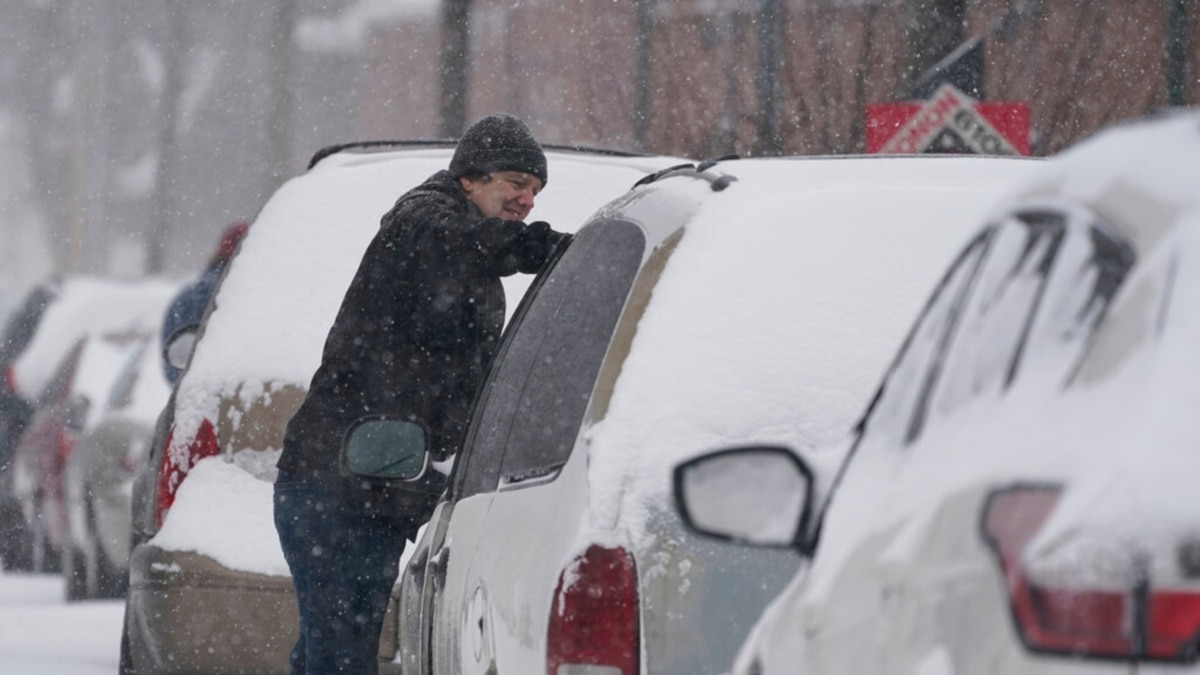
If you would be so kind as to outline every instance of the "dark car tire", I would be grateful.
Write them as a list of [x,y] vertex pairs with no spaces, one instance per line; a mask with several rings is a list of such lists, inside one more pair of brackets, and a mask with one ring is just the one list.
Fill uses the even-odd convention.
[[64,552],[61,566],[66,582],[66,597],[68,601],[92,599],[115,599],[124,598],[128,583],[128,573],[112,562],[102,546],[98,544],[94,510],[89,501],[87,505],[87,530],[85,534],[90,551],[71,545]]
[[[136,675],[136,670],[132,659],[127,622],[123,622],[120,644],[119,666],[118,675]],[[128,605],[126,608],[126,614],[128,614]]]
[[0,510],[0,564],[5,571],[18,572],[33,572],[33,549],[31,539],[20,510],[5,508]]
[[43,516],[40,512],[32,525],[32,571],[36,573],[55,574],[62,572],[62,556],[60,552],[56,552],[50,544],[42,520]]
[[33,572],[44,574],[58,574],[62,572],[61,555],[54,552],[50,546],[44,541],[34,541],[34,557]]
[[97,565],[96,574],[96,586],[92,597],[100,599],[118,599],[125,597],[128,586],[128,571],[113,563],[105,552],[103,546],[96,545],[96,560]]
[[32,548],[27,541],[14,541],[0,550],[0,568],[9,572],[33,572]]
[[119,599],[125,596],[128,586],[128,575],[122,570],[114,569],[111,565],[101,564],[98,574],[98,585],[95,596],[99,599]]
[[67,546],[64,550],[61,566],[65,582],[66,594],[66,600],[70,602],[89,599],[90,595],[88,591],[88,581],[87,558],[86,553],[73,546]]
[[26,540],[19,540],[14,536],[0,551],[0,560],[3,570],[11,572],[33,572],[33,553],[31,544]]

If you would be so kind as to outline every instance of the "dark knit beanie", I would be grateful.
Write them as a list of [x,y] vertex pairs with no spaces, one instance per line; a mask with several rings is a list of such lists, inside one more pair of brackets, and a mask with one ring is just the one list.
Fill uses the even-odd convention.
[[504,113],[495,113],[478,120],[467,129],[458,142],[448,170],[454,178],[478,174],[489,174],[496,171],[518,171],[537,176],[545,186],[548,179],[546,158],[540,145],[524,122],[517,117]]

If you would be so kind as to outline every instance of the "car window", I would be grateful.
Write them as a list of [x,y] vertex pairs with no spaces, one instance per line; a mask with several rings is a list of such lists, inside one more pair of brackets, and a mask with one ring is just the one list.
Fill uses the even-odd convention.
[[933,408],[940,415],[949,414],[966,401],[1002,390],[1010,380],[1025,336],[1033,319],[1064,233],[1065,220],[1057,214],[1030,214],[1006,218],[993,228],[986,255],[961,310],[961,318],[944,356],[940,382],[932,382]]
[[986,394],[997,394],[1014,386],[1056,388],[1067,385],[1091,344],[1092,333],[1133,263],[1132,250],[1087,212],[1063,207],[1018,212],[1001,223],[964,310],[964,317],[947,354],[945,372],[933,407],[942,415],[966,402]]
[[879,435],[891,448],[905,445],[913,434],[913,420],[923,393],[928,389],[930,378],[934,376],[935,364],[949,336],[955,322],[959,305],[987,247],[987,232],[974,241],[957,260],[936,290],[908,337],[905,344],[890,370],[868,414],[864,433],[874,436]]
[[1058,387],[1070,384],[1088,352],[1092,349],[1094,330],[1107,311],[1113,298],[1125,279],[1134,261],[1132,249],[1101,223],[1075,212],[1069,216],[1067,235],[1060,248],[1040,306],[1025,342],[1016,371],[1016,380],[1023,386],[1047,386]]
[[1089,347],[1094,329],[1133,262],[1132,250],[1095,218],[1083,212],[1063,207],[1017,211],[990,227],[959,260],[929,304],[890,374],[867,423],[871,433],[887,432],[892,448],[909,444],[918,438],[931,412],[945,416],[969,401],[988,395],[997,395],[1020,381],[1021,386],[1062,387],[1070,381]]
[[459,466],[457,498],[496,489],[502,477],[515,484],[525,479],[542,475],[564,464],[572,448],[613,331],[641,261],[646,242],[639,227],[628,222],[611,221],[594,224],[577,234],[569,248],[543,281],[535,286],[514,320],[477,407],[472,435]]

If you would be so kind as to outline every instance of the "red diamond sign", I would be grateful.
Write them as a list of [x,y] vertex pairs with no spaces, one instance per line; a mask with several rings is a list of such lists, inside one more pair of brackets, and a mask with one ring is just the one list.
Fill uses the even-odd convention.
[[1006,155],[1028,155],[1029,108],[1024,102],[978,102],[949,84],[943,84],[927,102],[876,104],[867,106],[866,135],[868,153],[938,153]]

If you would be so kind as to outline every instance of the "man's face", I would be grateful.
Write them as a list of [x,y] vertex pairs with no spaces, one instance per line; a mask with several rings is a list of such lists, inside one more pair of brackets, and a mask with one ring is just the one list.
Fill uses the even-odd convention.
[[536,195],[541,191],[542,183],[537,177],[527,173],[516,171],[497,171],[488,176],[477,178],[461,177],[460,182],[469,199],[478,207],[485,217],[494,217],[510,220],[524,221],[534,205]]

